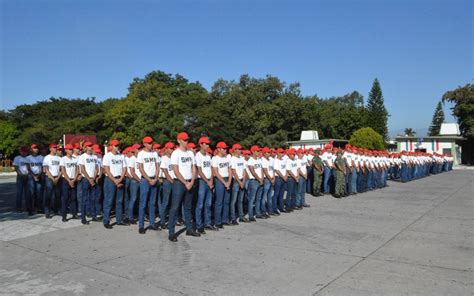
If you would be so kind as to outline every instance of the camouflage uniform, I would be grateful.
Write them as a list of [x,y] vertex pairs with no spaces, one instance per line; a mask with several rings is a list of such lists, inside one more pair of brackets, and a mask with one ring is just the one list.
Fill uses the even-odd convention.
[[312,160],[313,168],[314,166],[313,173],[313,193],[316,197],[317,196],[321,195],[321,188],[323,176],[323,173],[320,173],[319,170],[323,171],[323,165],[322,161],[319,156],[320,155],[315,155],[313,159]]
[[345,176],[343,172],[345,172],[345,162],[343,158],[341,156],[340,152],[338,152],[337,157],[335,161],[335,165],[339,168],[335,170],[336,175],[335,186],[335,194],[338,198],[339,197],[343,196],[345,193]]

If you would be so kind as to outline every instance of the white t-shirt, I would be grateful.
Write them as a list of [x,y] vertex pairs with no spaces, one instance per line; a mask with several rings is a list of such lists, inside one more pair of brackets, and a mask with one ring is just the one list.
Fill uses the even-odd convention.
[[171,156],[171,165],[175,165],[178,166],[178,170],[182,176],[185,180],[190,180],[192,177],[192,173],[193,165],[195,165],[195,158],[193,152],[189,150],[185,151],[180,150],[179,148],[174,151],[173,152]]
[[230,162],[229,158],[225,157],[221,157],[217,155],[212,158],[212,162],[211,166],[218,169],[218,174],[219,172],[220,176],[224,178],[229,177],[229,172]]
[[99,175],[102,171],[103,165],[103,158],[100,156],[96,154],[95,153],[96,158],[96,162],[98,167],[98,173]]
[[239,179],[242,179],[244,175],[244,171],[246,167],[244,157],[240,156],[241,157],[233,156],[232,155],[231,162],[231,168],[235,170],[237,175]]
[[69,158],[67,156],[63,156],[65,157],[62,157],[60,162],[60,166],[65,168],[66,174],[69,179],[72,179],[76,177],[77,171],[77,163],[78,159],[73,157]]
[[176,177],[172,168],[171,161],[170,157],[169,157],[166,155],[165,154],[162,158],[160,168],[161,168],[160,172],[160,176],[163,178],[165,178],[165,176],[163,172],[161,171],[166,170],[172,179],[175,179]]
[[60,171],[60,163],[61,159],[59,156],[55,155],[48,154],[43,160],[43,166],[47,168],[53,177],[57,177],[59,175]]
[[[148,177],[150,178],[154,178],[155,177],[157,173],[156,168],[156,164],[160,162],[159,161],[158,155],[156,152],[152,151],[148,152],[144,150],[141,150],[138,154],[136,162],[137,162],[137,166],[139,163],[143,164],[143,169]],[[141,173],[139,176],[141,177]]]
[[263,168],[267,169],[268,173],[272,179],[274,176],[274,159],[270,157],[271,158],[267,159],[264,157],[261,158],[262,164],[262,168]]
[[130,156],[132,157],[125,157],[125,159],[127,171],[128,174],[133,177],[132,172],[135,168],[136,163],[136,159],[135,155]]
[[[195,156],[195,158],[196,166],[201,168],[202,172],[208,180],[209,179],[212,177],[211,162],[211,157],[206,153],[204,156],[201,152],[197,152]],[[198,173],[198,178],[200,178],[199,174]]]
[[[263,177],[262,166],[262,162],[261,158],[258,158],[256,159],[252,157],[250,157],[247,163],[247,165],[248,167],[253,166],[256,174],[259,178],[261,178]],[[255,179],[249,168],[249,179]]]
[[28,163],[30,166],[31,170],[34,174],[38,174],[42,172],[43,156],[39,155],[34,156],[32,155],[28,155],[27,158]]
[[110,152],[106,154],[105,155],[103,159],[103,166],[108,166],[111,174],[112,174],[112,177],[120,177],[124,168],[126,168],[126,163],[123,155],[119,154],[114,154]]
[[[94,155],[90,155],[86,153],[83,153],[78,159],[78,164],[80,165],[84,165],[86,171],[90,178],[91,177],[95,177],[96,171],[97,162],[96,159],[97,157]],[[84,172],[81,171],[81,174],[85,177]]]
[[21,173],[25,175],[28,174],[28,170],[27,167],[28,161],[27,157],[23,157],[22,155],[19,155],[14,158],[13,163],[14,166],[18,167],[18,169]]
[[295,156],[295,159],[288,158],[286,162],[286,167],[287,171],[291,171],[294,176],[298,176],[298,171],[297,171],[299,166],[298,165],[298,161]]
[[298,158],[298,163],[300,171],[304,174],[307,174],[307,166],[306,168],[307,162],[307,158],[304,156],[301,157],[303,158]]
[[286,160],[284,158],[280,159],[278,157],[274,159],[274,169],[278,171],[281,175],[285,176],[287,175],[286,166]]

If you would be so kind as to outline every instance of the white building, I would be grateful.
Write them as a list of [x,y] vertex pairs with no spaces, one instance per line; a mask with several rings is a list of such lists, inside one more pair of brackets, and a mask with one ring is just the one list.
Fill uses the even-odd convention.
[[289,141],[287,142],[290,147],[296,149],[300,148],[307,149],[311,148],[315,149],[319,148],[322,149],[326,145],[330,143],[335,147],[344,147],[348,142],[348,140],[338,139],[319,139],[318,131],[311,130],[306,131],[302,131],[300,137],[300,141]]

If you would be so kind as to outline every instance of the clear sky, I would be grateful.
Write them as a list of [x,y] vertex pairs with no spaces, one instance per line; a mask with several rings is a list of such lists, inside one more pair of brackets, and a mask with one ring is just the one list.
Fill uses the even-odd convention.
[[[366,98],[375,77],[380,80],[389,114],[389,130],[393,132],[407,127],[416,128],[428,128],[437,102],[445,91],[473,81],[473,5],[471,0],[404,0],[248,1],[160,1],[0,0],[1,37],[0,42],[0,109],[10,109],[20,104],[31,103],[54,96],[74,98],[95,97],[99,100],[126,95],[128,86],[134,77],[141,77],[153,70],[162,70],[169,73],[179,73],[192,81],[200,81],[208,90],[218,78],[235,79],[245,73],[255,77],[264,77],[268,73],[288,82],[300,82],[303,94],[324,97],[342,95],[357,89]],[[444,113],[451,114],[447,105]],[[454,120],[451,116],[447,116],[448,121]]]

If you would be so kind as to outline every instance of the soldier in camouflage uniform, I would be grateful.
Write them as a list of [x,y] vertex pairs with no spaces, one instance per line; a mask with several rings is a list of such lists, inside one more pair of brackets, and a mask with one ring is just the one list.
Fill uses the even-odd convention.
[[315,150],[315,154],[313,160],[312,158],[313,175],[313,194],[316,196],[322,196],[321,189],[322,182],[323,176],[323,163],[320,157],[319,156],[320,152],[319,150]]
[[341,150],[336,151],[335,170],[336,176],[335,185],[335,192],[334,196],[338,198],[344,196],[345,192],[345,175],[346,171],[345,162],[343,158],[342,159],[342,154]]

